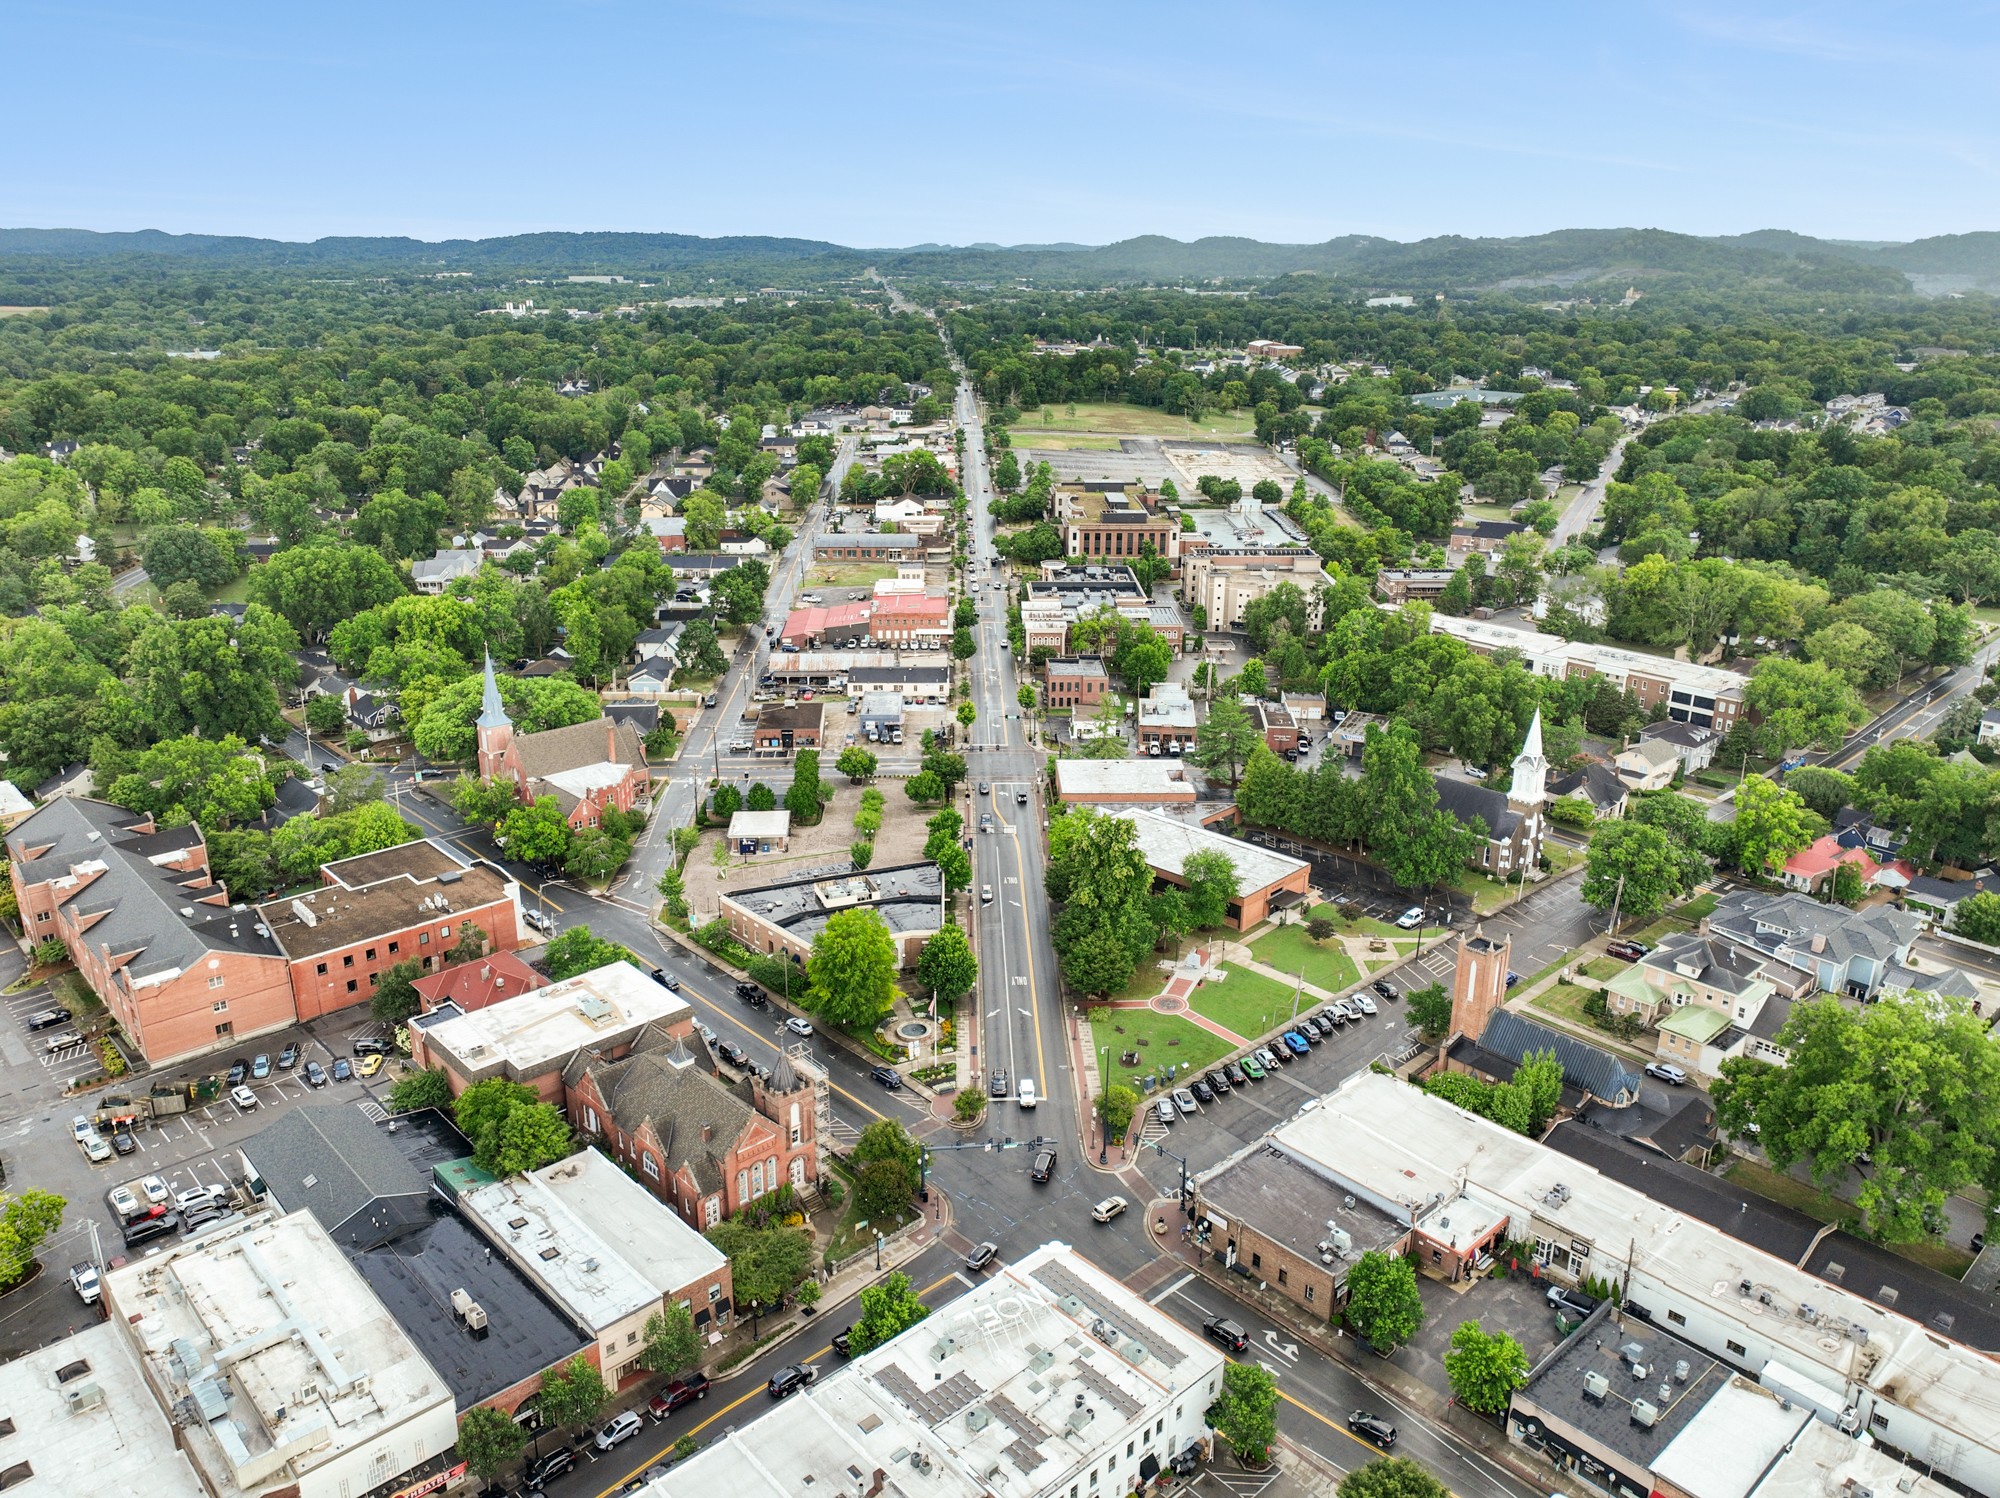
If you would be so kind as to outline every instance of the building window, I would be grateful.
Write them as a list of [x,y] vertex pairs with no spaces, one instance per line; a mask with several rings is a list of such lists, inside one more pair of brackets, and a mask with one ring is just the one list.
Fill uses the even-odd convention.
[[38,911],[35,918],[39,922],[46,922],[52,919],[52,913],[47,911]]
[[357,980],[350,979],[345,982],[345,991],[349,993],[355,993],[358,988],[358,984]]
[[1278,1282],[1281,1287],[1288,1283],[1288,1270],[1282,1266],[1278,1271]]
[[712,1303],[719,1301],[722,1294],[719,1285],[711,1284],[707,1290],[708,1299]]
[[637,1344],[638,1334],[636,1331],[628,1332],[626,1342],[626,1346],[630,1347]]
[[652,1179],[658,1179],[658,1168],[653,1156],[649,1153],[641,1153],[641,1169],[643,1174]]
[[716,1197],[711,1197],[706,1200],[704,1213],[706,1226],[711,1227],[720,1222],[720,1199]]
[[419,933],[419,945],[428,945],[430,941],[430,936],[428,932]]
[[1135,1444],[1132,1440],[1127,1442],[1126,1455],[1128,1459],[1132,1457],[1134,1453]]
[[399,941],[391,941],[388,945],[388,950],[390,954],[395,955],[399,950],[400,945]]
[[1725,1340],[1726,1350],[1733,1355],[1740,1357],[1745,1355],[1746,1350],[1743,1345],[1732,1340]]
[[1316,1299],[1316,1285],[1308,1283],[1305,1288],[1305,1299],[1308,1304],[1314,1303]]
[[319,976],[325,976],[328,970],[328,966],[325,962],[321,962],[316,965],[316,974]]
[[369,981],[371,988],[378,986],[379,982],[379,973],[371,972],[369,975]]
[[375,961],[377,957],[377,948],[371,947],[366,949],[365,957],[371,962]]
[[1878,1412],[1870,1415],[1870,1424],[1872,1429],[1881,1430],[1887,1430],[1889,1423],[1888,1417]]
[[342,960],[342,964],[343,968],[351,968],[354,964],[354,958],[352,954],[344,954]]
[[1667,1313],[1667,1318],[1670,1323],[1681,1326],[1687,1325],[1686,1316],[1682,1313],[1677,1311],[1669,1310]]
[[1261,1255],[1253,1252],[1251,1259],[1251,1265],[1253,1269],[1261,1267]]
[[228,1000],[221,1000],[212,1004],[212,1012],[217,1013],[222,1013],[227,1011],[228,1007]]
[[218,1039],[227,1037],[233,1034],[233,1022],[224,1021],[215,1025],[214,1030],[215,1035]]

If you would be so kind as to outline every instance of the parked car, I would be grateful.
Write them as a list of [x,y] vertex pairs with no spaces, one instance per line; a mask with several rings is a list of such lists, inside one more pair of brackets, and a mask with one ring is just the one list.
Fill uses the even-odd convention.
[[1623,961],[1636,962],[1644,958],[1651,950],[1647,944],[1630,940],[1615,940],[1607,944],[1607,955]]
[[1129,1201],[1121,1195],[1113,1195],[1097,1203],[1091,1210],[1092,1219],[1099,1223],[1108,1223],[1128,1209]]
[[364,1078],[372,1078],[382,1070],[385,1064],[385,1058],[380,1054],[365,1056],[357,1064],[355,1069],[358,1076]]
[[101,1282],[99,1273],[95,1266],[87,1262],[74,1265],[69,1272],[69,1281],[84,1304],[91,1305],[98,1303],[101,1297]]
[[1504,987],[1509,990],[1516,986],[1521,980],[1521,975],[1511,970],[1507,972]]
[[1263,1065],[1267,1072],[1275,1071],[1278,1067],[1291,1059],[1289,1050],[1281,1044],[1273,1046],[1259,1047],[1255,1054],[1257,1060]]
[[1671,1063],[1654,1061],[1644,1067],[1645,1074],[1677,1087],[1686,1084],[1687,1074],[1682,1068]]
[[1214,1091],[1204,1079],[1196,1078],[1191,1082],[1191,1090],[1196,1100],[1204,1104],[1211,1103],[1216,1100]]
[[146,1210],[131,1188],[122,1184],[111,1189],[107,1194],[107,1200],[112,1209],[121,1221],[128,1221],[143,1214]]
[[772,1399],[784,1399],[815,1382],[819,1373],[812,1365],[790,1364],[780,1368],[768,1381],[767,1391]]
[[997,1259],[998,1246],[988,1240],[977,1245],[966,1257],[964,1263],[967,1270],[978,1271],[986,1269]]
[[1004,1100],[1011,1093],[1006,1069],[996,1069],[989,1076],[989,1099]]
[[854,1327],[850,1325],[831,1338],[831,1346],[835,1353],[844,1360],[852,1356],[851,1335]]
[[140,1190],[149,1203],[155,1205],[165,1204],[170,1199],[170,1191],[164,1179],[157,1175],[148,1175],[139,1184]]
[[803,1037],[810,1037],[814,1035],[814,1028],[810,1021],[801,1016],[791,1016],[786,1019],[784,1028],[791,1033]]
[[123,1240],[128,1250],[176,1233],[182,1228],[182,1219],[175,1213],[168,1213],[157,1216],[142,1218],[125,1226],[123,1232]]
[[1241,1353],[1247,1350],[1249,1344],[1247,1334],[1238,1324],[1224,1317],[1213,1317],[1203,1323],[1203,1332],[1209,1339],[1230,1352]]
[[330,1074],[333,1081],[340,1082],[351,1080],[354,1073],[352,1063],[346,1058],[336,1058],[332,1063]]
[[895,1091],[901,1090],[903,1086],[902,1077],[891,1067],[879,1064],[871,1067],[870,1078],[888,1090]]
[[389,1039],[378,1036],[364,1036],[355,1039],[351,1045],[351,1054],[357,1058],[373,1054],[386,1056],[391,1051],[391,1043]]
[[230,1089],[230,1099],[238,1108],[246,1111],[256,1109],[260,1103],[253,1089],[243,1085],[236,1085]]
[[767,996],[761,986],[749,983],[738,984],[737,991],[738,997],[752,1009],[761,1009],[767,1006]]
[[715,1044],[717,1038],[714,1031],[704,1021],[697,1019],[694,1023],[694,1029],[701,1037],[705,1044],[712,1048]]
[[1295,1057],[1309,1055],[1310,1045],[1301,1035],[1292,1031],[1286,1031],[1281,1038],[1283,1043]]
[[565,1446],[556,1448],[530,1461],[523,1473],[524,1486],[528,1489],[541,1489],[554,1479],[571,1471],[577,1466],[577,1453],[571,1448]]
[[[129,1128],[123,1125],[114,1126],[110,1141],[115,1152],[120,1155],[130,1155],[137,1151],[137,1141]],[[237,1090],[248,1092],[247,1088]]]
[[96,1127],[88,1116],[80,1114],[72,1117],[72,1130],[74,1139],[80,1144],[98,1136]]
[[1234,1086],[1247,1085],[1247,1074],[1239,1061],[1233,1061],[1226,1064],[1222,1069],[1223,1075]]
[[1309,1044],[1321,1044],[1333,1034],[1330,1026],[1323,1032],[1317,1020],[1310,1015],[1301,1017],[1297,1024],[1297,1032],[1305,1037]]
[[634,1411],[624,1411],[615,1416],[595,1433],[594,1446],[600,1453],[610,1451],[626,1440],[639,1433],[643,1427],[642,1417]]
[[253,1058],[250,1074],[252,1078],[259,1080],[267,1079],[270,1075],[272,1070],[272,1057],[267,1053],[259,1053]]
[[1423,907],[1409,907],[1399,915],[1395,922],[1396,926],[1401,929],[1414,929],[1424,922],[1426,912]]
[[523,911],[523,917],[527,924],[544,935],[552,935],[556,929],[554,919],[544,911],[536,908],[530,908]]
[[1262,1081],[1268,1073],[1255,1054],[1244,1056],[1238,1064],[1246,1078],[1252,1081]]
[[1348,1415],[1346,1423],[1349,1431],[1384,1450],[1393,1449],[1396,1443],[1397,1433],[1393,1424],[1377,1414],[1356,1410]]
[[1225,1072],[1220,1067],[1205,1073],[1203,1079],[1218,1096],[1227,1093],[1231,1088],[1231,1084]]
[[104,1162],[112,1157],[112,1148],[109,1142],[93,1131],[88,1137],[77,1141],[85,1154],[88,1161],[93,1164]]
[[663,968],[655,968],[652,973],[653,980],[674,993],[680,991],[681,985],[680,978]]
[[25,1023],[28,1030],[33,1032],[51,1028],[68,1023],[72,1017],[71,1010],[61,1007],[56,1007],[37,1012],[28,1018]]
[[1571,1318],[1579,1320],[1596,1310],[1600,1303],[1599,1299],[1574,1288],[1553,1285],[1546,1293],[1546,1301],[1551,1309]]
[[1173,1091],[1170,1097],[1183,1116],[1193,1116],[1198,1110],[1196,1095],[1185,1087]]
[[227,1085],[233,1088],[239,1086],[247,1079],[249,1072],[249,1061],[239,1058],[231,1063],[227,1073],[226,1080]]
[[1379,1013],[1379,1008],[1374,999],[1365,993],[1358,992],[1344,1001],[1364,1015],[1373,1016]]
[[1398,991],[1385,981],[1377,980],[1369,985],[1374,993],[1386,1001],[1394,1001],[1398,996]]
[[300,1058],[301,1049],[298,1043],[288,1043],[280,1052],[277,1061],[278,1070],[288,1071],[294,1068]]
[[1051,1148],[1044,1148],[1037,1151],[1032,1161],[1030,1171],[1031,1180],[1038,1184],[1046,1184],[1051,1180],[1057,1163],[1057,1152]]
[[179,1193],[174,1200],[175,1211],[187,1212],[213,1204],[217,1195],[214,1188],[198,1187]]
[[715,1048],[717,1056],[727,1064],[741,1069],[748,1061],[747,1054],[732,1041],[719,1041]]
[[328,1080],[326,1071],[317,1060],[309,1060],[303,1069],[302,1075],[309,1086],[315,1088],[320,1088],[326,1085]]

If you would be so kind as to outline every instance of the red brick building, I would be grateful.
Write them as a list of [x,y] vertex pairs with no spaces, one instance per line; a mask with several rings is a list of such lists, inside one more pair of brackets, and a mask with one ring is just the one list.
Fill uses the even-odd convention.
[[415,960],[429,973],[444,966],[446,952],[470,936],[488,951],[513,949],[521,943],[516,884],[483,862],[468,867],[438,843],[421,841],[326,864],[322,869],[323,888],[294,899],[269,902],[258,908],[257,920],[273,933],[286,954],[297,1016],[302,1022],[371,999],[383,973],[400,963]]
[[1057,657],[1048,661],[1044,673],[1046,710],[1095,710],[1110,690],[1109,676],[1102,660],[1096,657]]
[[517,734],[505,711],[490,657],[486,660],[482,709],[477,720],[478,772],[482,781],[504,780],[513,783],[523,804],[531,804],[543,795],[553,796],[572,828],[596,827],[606,806],[628,813],[644,805],[651,793],[651,778],[640,733],[630,722],[609,717],[534,733]]
[[438,844],[418,841],[324,866],[320,890],[247,909],[214,880],[198,828],[158,829],[150,817],[92,799],[64,797],[37,811],[6,836],[14,891],[32,941],[57,936],[133,1045],[155,1066],[195,1056],[369,1000],[385,970],[409,958],[433,968],[461,938],[466,921],[484,933],[489,952],[520,945],[515,886],[492,866],[463,860]]
[[699,1036],[662,1039],[619,1060],[601,1060],[582,1052],[565,1072],[567,1115],[572,1126],[634,1171],[641,1182],[697,1230],[706,1229],[785,1183],[803,1194],[819,1181],[814,1087],[787,1056],[780,1055],[767,1082],[757,1078],[725,1083]]
[[1249,714],[1262,733],[1266,743],[1274,753],[1283,756],[1289,755],[1297,748],[1300,736],[1299,729],[1290,712],[1280,704],[1268,702],[1257,702],[1248,706]]
[[767,706],[760,712],[753,734],[755,748],[762,752],[792,753],[799,749],[818,749],[822,742],[825,705],[822,700],[788,705]]
[[949,600],[942,596],[926,594],[888,594],[875,601],[870,628],[871,639],[874,644],[897,648],[944,649],[952,636]]

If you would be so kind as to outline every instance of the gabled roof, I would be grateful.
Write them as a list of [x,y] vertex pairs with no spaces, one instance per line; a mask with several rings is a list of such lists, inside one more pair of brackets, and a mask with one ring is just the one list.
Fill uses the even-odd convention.
[[[658,1140],[668,1170],[687,1169],[704,1192],[723,1187],[723,1160],[758,1115],[744,1097],[702,1069],[691,1050],[679,1047],[670,1051],[651,1051],[587,1068],[621,1129],[632,1134],[649,1122]],[[709,1126],[711,1138],[703,1140],[703,1125]]]
[[1439,806],[1462,823],[1469,823],[1476,817],[1485,823],[1490,838],[1498,841],[1511,837],[1521,824],[1521,814],[1513,809],[1504,793],[1454,778],[1440,775],[1432,777],[1438,793]]
[[[1776,897],[1742,889],[1725,894],[1707,920],[1708,928],[1803,967],[1820,958],[1843,966],[1854,957],[1886,962],[1908,946],[1922,928],[1922,917],[1881,904],[1852,911],[1791,892]],[[1814,937],[1824,937],[1822,950],[1813,951]]]
[[[1694,933],[1670,934],[1642,958],[1639,967],[1671,976],[1684,976],[1707,987],[1733,995],[1744,993],[1759,981],[1765,964],[1762,957],[1745,952],[1729,941]],[[1682,968],[1693,968],[1693,972],[1682,974]]]
[[1629,798],[1630,788],[1616,774],[1603,764],[1591,761],[1578,771],[1551,782],[1547,790],[1552,797],[1580,797],[1599,810],[1620,805]]
[[1537,1051],[1552,1051],[1563,1067],[1565,1083],[1614,1105],[1637,1097],[1640,1090],[1640,1076],[1609,1052],[1528,1019],[1512,1011],[1504,1008],[1493,1013],[1479,1042],[1484,1050],[1518,1063]]
[[347,1103],[294,1108],[258,1132],[241,1147],[277,1201],[286,1211],[309,1210],[343,1248],[359,1241],[370,1245],[388,1240],[426,1220],[429,1183],[384,1131]]
[[524,773],[531,780],[545,779],[563,772],[609,762],[643,768],[645,760],[640,736],[630,723],[601,717],[595,720],[516,737],[515,744]]
[[1793,855],[1784,864],[1784,873],[1799,878],[1817,878],[1844,864],[1854,864],[1865,878],[1872,877],[1881,868],[1864,849],[1844,846],[1836,836],[1829,833]]

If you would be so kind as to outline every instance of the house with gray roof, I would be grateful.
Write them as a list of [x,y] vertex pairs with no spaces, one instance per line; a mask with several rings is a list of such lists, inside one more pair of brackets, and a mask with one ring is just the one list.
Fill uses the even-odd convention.
[[459,578],[469,578],[476,575],[483,560],[481,549],[469,548],[441,550],[431,557],[412,563],[412,584],[417,592],[433,596],[442,594],[450,583]]
[[1977,983],[1956,969],[1920,970],[1912,960],[1911,945],[1926,925],[1921,915],[1882,904],[1854,910],[1791,893],[1775,897],[1740,889],[1724,896],[1703,924],[1703,931],[1718,934],[1811,973],[1819,989],[1865,1002],[1878,997],[1886,987],[1915,992],[1977,992]]
[[1629,803],[1630,789],[1623,779],[1602,763],[1591,760],[1581,769],[1552,781],[1547,789],[1552,798],[1576,798],[1585,801],[1599,820],[1616,819],[1625,815]]

